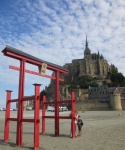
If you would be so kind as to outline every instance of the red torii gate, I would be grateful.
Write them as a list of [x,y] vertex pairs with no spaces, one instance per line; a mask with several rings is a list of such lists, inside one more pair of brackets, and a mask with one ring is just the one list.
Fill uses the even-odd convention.
[[[34,84],[35,86],[35,96],[26,98],[24,98],[24,88],[25,72],[28,73],[30,73],[36,75],[42,76],[40,73],[28,70],[25,67],[26,62],[37,66],[40,67],[42,64],[43,63],[47,64],[47,69],[49,69],[55,72],[55,76],[44,75],[44,77],[50,78],[55,80],[55,102],[54,100],[55,108],[55,116],[52,117],[55,118],[55,136],[59,136],[59,118],[66,119],[72,119],[72,138],[76,137],[75,136],[75,101],[74,94],[73,90],[71,96],[72,100],[64,101],[62,102],[65,103],[72,103],[72,113],[71,117],[61,116],[59,116],[59,103],[61,103],[60,99],[59,98],[59,81],[64,81],[63,79],[59,78],[59,75],[60,73],[67,74],[68,72],[69,71],[60,66],[44,61],[26,53],[12,47],[8,46],[7,46],[1,51],[3,52],[5,56],[11,57],[20,61],[20,68],[18,67],[13,66],[9,66],[10,69],[12,69],[20,71],[19,82],[19,88],[18,95],[18,99],[11,99],[11,93],[12,91],[7,90],[6,107],[5,123],[4,134],[4,141],[8,141],[9,137],[9,122],[12,121],[17,121],[17,130],[16,143],[18,146],[22,146],[22,140],[23,122],[33,122],[34,124],[34,148],[35,150],[39,149],[39,125],[40,121],[39,117],[39,113],[40,93],[40,84]],[[34,100],[34,108],[35,106],[34,113],[34,119],[24,119],[23,116],[23,101]],[[17,118],[10,118],[10,103],[12,102],[18,102],[18,111]],[[42,124],[42,133],[45,133],[45,118],[52,118],[49,116],[45,116],[45,104],[50,103],[46,102],[45,101],[45,97],[43,97]]]

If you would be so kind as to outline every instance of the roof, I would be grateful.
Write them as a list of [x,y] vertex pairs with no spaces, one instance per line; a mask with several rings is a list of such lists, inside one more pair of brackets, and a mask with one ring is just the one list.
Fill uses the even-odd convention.
[[85,49],[85,52],[89,52],[90,54],[90,50],[87,46]]
[[[48,62],[33,56],[29,54],[17,49],[7,45],[2,51],[4,54],[5,55],[16,59],[20,59],[18,57],[9,55],[9,54],[6,53],[8,52],[12,52],[10,53],[17,54],[19,56],[24,56],[22,57],[28,58],[32,60],[34,60],[41,63],[45,63],[50,66],[54,67],[55,69],[51,69],[54,70],[58,70],[58,69],[63,71],[66,73],[68,73],[68,70],[64,68],[61,66]],[[27,62],[29,62],[28,59]],[[33,64],[35,64],[34,62]],[[59,68],[57,69],[55,68]]]

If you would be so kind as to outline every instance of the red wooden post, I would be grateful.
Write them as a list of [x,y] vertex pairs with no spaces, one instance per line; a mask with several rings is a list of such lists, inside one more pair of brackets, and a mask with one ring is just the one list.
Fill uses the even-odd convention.
[[6,99],[6,108],[5,117],[5,121],[4,134],[4,142],[8,141],[9,139],[9,130],[10,120],[9,122],[10,114],[10,104],[9,100],[11,99],[11,92],[13,91],[7,90],[6,89],[7,94]]
[[72,132],[72,137],[73,139],[76,135],[75,134],[76,130],[75,123],[75,101],[74,90],[72,90],[71,93],[72,107],[72,123],[71,124],[72,128],[71,126]]
[[35,93],[34,108],[34,150],[38,150],[39,148],[39,126],[40,120],[39,116],[40,104],[40,88],[41,84],[34,84],[35,88]]
[[55,84],[55,136],[59,136],[59,71],[56,71],[55,74],[56,79]]
[[42,106],[42,134],[45,134],[45,117],[46,105],[45,104],[46,100],[46,96],[44,95],[43,95]]
[[19,84],[18,99],[18,109],[17,120],[18,118],[17,123],[17,133],[16,142],[18,146],[22,146],[22,138],[23,126],[22,122],[23,116],[23,108],[24,110],[23,106],[23,102],[22,100],[24,96],[24,86],[25,72],[25,60],[21,60],[20,63],[20,71]]

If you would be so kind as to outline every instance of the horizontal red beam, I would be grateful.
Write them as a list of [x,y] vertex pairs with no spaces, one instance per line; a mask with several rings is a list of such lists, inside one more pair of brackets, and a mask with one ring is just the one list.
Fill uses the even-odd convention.
[[33,97],[27,97],[23,98],[22,102],[23,101],[27,101],[36,99],[35,98],[35,96],[31,96]]
[[60,119],[71,119],[71,117],[69,116],[59,116]]
[[[25,72],[28,73],[36,75],[45,77],[50,78],[55,80],[56,78],[53,76],[46,75],[44,76],[37,72],[32,71],[25,69]],[[11,69],[20,71],[20,68],[18,67],[13,66],[9,65],[10,70]],[[59,78],[59,81],[64,81],[64,79]]]
[[13,100],[8,100],[9,103],[18,102],[18,99],[11,99]]
[[17,121],[17,118],[8,118],[9,121]]
[[[59,116],[60,119],[71,119],[71,116]],[[55,116],[44,116],[41,118],[55,118]]]
[[[12,52],[10,52],[6,50],[3,51],[4,55],[9,56],[16,59],[22,60],[26,60],[26,62],[36,65],[40,65],[41,67],[42,62],[39,62],[39,61],[28,58],[27,57],[16,54],[15,54]],[[65,74],[68,74],[68,71],[66,71],[57,67],[52,66],[48,64],[47,65],[47,69],[53,70],[54,71],[58,71]]]
[[[23,101],[35,100],[33,99],[36,97],[33,96],[31,97],[27,97],[23,98],[22,102]],[[14,102],[18,102],[18,99],[14,99],[7,101],[10,103]]]
[[[25,122],[30,122],[34,123],[34,119],[23,119],[20,121]],[[69,116],[59,116],[60,119],[71,119],[71,117]],[[8,118],[9,121],[17,121],[17,118]],[[44,116],[44,118],[55,118],[55,116]],[[36,121],[40,123],[40,120],[39,119]]]
[[23,119],[20,121],[25,122],[34,122],[34,119]]
[[44,116],[44,118],[55,118],[55,116]]

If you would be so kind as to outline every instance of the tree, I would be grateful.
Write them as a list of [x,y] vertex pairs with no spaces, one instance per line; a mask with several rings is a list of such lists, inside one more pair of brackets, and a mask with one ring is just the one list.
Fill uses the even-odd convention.
[[40,92],[40,100],[41,102],[43,98],[44,97],[42,96],[47,94],[45,90],[44,90]]
[[94,87],[98,87],[100,85],[96,82],[93,82],[89,84],[91,85],[89,86]]
[[125,86],[125,78],[122,73],[114,73],[113,75],[112,73],[110,80],[111,78],[112,83],[116,86],[116,85],[119,86]]

